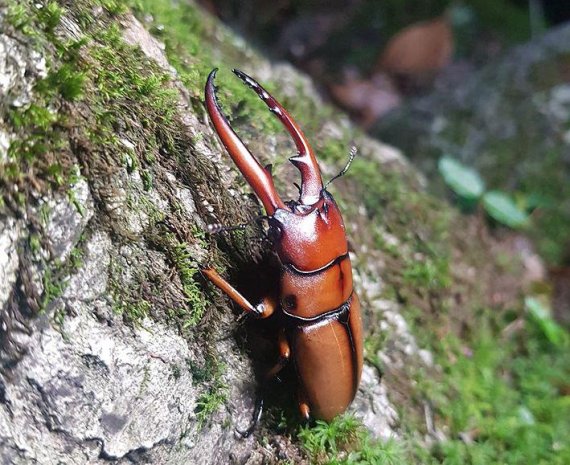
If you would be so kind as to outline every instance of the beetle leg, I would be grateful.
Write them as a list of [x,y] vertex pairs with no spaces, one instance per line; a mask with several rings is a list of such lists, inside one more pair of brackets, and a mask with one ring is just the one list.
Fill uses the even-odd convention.
[[307,421],[310,419],[310,408],[305,394],[302,389],[303,388],[299,388],[298,397],[298,405],[300,413],[303,419]]
[[236,428],[235,430],[242,438],[246,438],[250,436],[253,432],[258,424],[262,414],[264,401],[263,396],[259,395],[256,399],[255,409],[252,416],[252,420],[250,424],[246,430],[240,430]]
[[313,150],[301,129],[286,110],[282,107],[280,103],[265,90],[258,82],[240,70],[234,69],[233,72],[247,85],[256,92],[263,101],[282,123],[293,139],[297,149],[297,155],[288,159],[300,170],[302,179],[300,201],[306,205],[311,205],[318,201],[323,187],[322,180],[319,167]]
[[291,352],[289,344],[286,338],[285,330],[282,328],[278,334],[279,359],[275,365],[266,373],[262,387],[257,396],[254,411],[252,417],[252,421],[248,428],[244,431],[235,429],[242,437],[246,438],[253,432],[261,417],[264,401],[264,392],[268,383],[283,369],[290,359]]
[[283,328],[279,331],[278,336],[279,358],[275,365],[269,370],[265,376],[265,381],[267,382],[274,378],[285,366],[289,362],[291,353],[289,342],[288,343],[286,336],[285,331]]
[[277,193],[274,184],[270,171],[260,165],[260,164],[249,151],[238,135],[234,132],[225,116],[222,112],[217,100],[214,84],[214,80],[217,69],[214,69],[208,77],[205,90],[205,96],[206,108],[217,133],[229,154],[243,175],[263,204],[268,215],[272,215],[277,208],[287,208]]
[[260,318],[267,318],[275,311],[276,305],[275,300],[270,297],[265,297],[259,304],[254,305],[248,300],[212,268],[207,268],[200,271],[216,286],[246,312],[254,315]]

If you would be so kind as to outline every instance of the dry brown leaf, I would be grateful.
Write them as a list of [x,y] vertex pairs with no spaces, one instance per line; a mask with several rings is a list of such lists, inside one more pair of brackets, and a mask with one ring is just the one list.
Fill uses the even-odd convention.
[[417,75],[435,73],[450,62],[453,51],[453,33],[449,20],[445,14],[435,19],[416,23],[407,27],[394,36],[388,43],[378,63],[380,68],[391,73]]
[[368,79],[363,79],[353,76],[345,76],[344,83],[331,85],[329,89],[336,102],[346,109],[357,119],[360,124],[366,128],[370,127],[377,119],[400,104],[400,98],[398,92],[390,80],[385,76],[381,74],[377,74]]

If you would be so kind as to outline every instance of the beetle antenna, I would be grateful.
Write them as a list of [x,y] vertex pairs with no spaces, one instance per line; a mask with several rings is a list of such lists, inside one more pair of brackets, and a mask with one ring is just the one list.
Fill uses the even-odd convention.
[[210,234],[219,234],[225,232],[229,232],[239,230],[243,230],[250,226],[254,223],[257,223],[264,220],[270,218],[265,215],[260,215],[252,220],[233,226],[225,226],[219,223],[213,223],[207,225],[207,232]]
[[350,150],[349,155],[348,161],[344,167],[337,175],[332,178],[324,185],[323,190],[324,191],[332,182],[346,174],[350,167],[356,156],[358,151],[356,146],[353,145]]

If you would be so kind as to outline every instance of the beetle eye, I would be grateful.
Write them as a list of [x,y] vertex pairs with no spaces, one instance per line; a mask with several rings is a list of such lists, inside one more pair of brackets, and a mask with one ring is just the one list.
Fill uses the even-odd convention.
[[269,220],[269,228],[267,233],[269,238],[272,242],[276,242],[279,241],[282,235],[282,226],[281,222],[274,217],[270,217]]
[[271,222],[269,226],[268,235],[269,239],[273,242],[277,242],[281,238],[282,232],[282,228],[279,226],[274,222]]

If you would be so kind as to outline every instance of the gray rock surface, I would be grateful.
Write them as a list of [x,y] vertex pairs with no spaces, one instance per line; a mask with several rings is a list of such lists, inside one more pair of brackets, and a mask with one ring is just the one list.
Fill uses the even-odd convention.
[[[44,316],[35,320],[33,333],[28,343],[29,350],[5,386],[5,408],[0,411],[0,436],[4,445],[4,463],[106,463],[111,460],[129,464],[133,457],[144,457],[152,463],[225,463],[225,457],[235,448],[232,428],[219,426],[223,420],[208,431],[199,434],[194,413],[199,392],[187,367],[188,361],[197,358],[194,348],[174,330],[146,319],[136,328],[127,327],[110,309],[107,294],[107,270],[113,250],[111,241],[104,234],[95,234],[85,243],[86,255],[83,265],[71,278],[61,303],[72,316],[66,317],[61,325],[55,325]],[[232,347],[225,343],[220,349],[228,352],[226,377],[233,382],[248,372],[238,354],[232,354]],[[232,421],[247,421],[248,416],[246,408],[233,411]],[[100,315],[108,315],[110,319],[102,319]],[[236,399],[240,392],[233,392]]]

